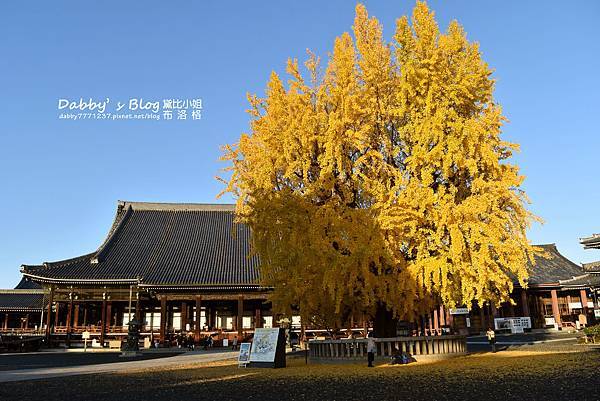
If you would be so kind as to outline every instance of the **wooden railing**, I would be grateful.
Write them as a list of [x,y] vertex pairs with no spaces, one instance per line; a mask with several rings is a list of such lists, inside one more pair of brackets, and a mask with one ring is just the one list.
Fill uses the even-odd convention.
[[[86,331],[90,332],[93,335],[98,334],[99,336],[101,330],[101,326],[93,325],[86,326],[74,326],[70,328],[72,334],[80,334]],[[127,333],[127,327],[117,326],[106,327],[105,333]],[[68,329],[67,326],[54,326],[52,331],[56,334],[66,334]]]
[[[452,354],[458,355],[466,353],[466,337],[457,335],[446,335],[442,336],[421,336],[409,337],[375,338],[376,351],[375,357],[390,357],[399,352],[407,352],[414,356]],[[367,354],[367,339],[361,339],[321,340],[309,340],[309,357],[316,359],[342,359],[365,358]]]
[[20,334],[29,335],[38,335],[44,333],[44,331],[39,329],[29,328],[0,328],[0,336],[1,334],[22,335]]

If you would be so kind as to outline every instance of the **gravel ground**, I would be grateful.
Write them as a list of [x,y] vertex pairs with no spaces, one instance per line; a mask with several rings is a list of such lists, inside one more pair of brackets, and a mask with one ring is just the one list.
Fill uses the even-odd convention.
[[[221,362],[179,369],[68,377],[31,382],[5,383],[0,387],[0,399],[5,400],[164,400],[389,400],[397,399],[426,400],[600,400],[600,350],[572,344],[552,343],[521,347],[517,350],[509,350],[496,353],[481,353],[435,363],[420,363],[402,366],[380,366],[370,369],[362,365],[305,365],[302,358],[290,358],[286,369],[243,369],[230,362]],[[34,392],[33,388],[44,388]]]

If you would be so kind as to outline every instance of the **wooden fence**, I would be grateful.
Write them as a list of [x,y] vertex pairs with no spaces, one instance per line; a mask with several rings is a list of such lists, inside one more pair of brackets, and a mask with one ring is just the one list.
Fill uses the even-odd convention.
[[[414,356],[435,355],[448,355],[446,356],[458,355],[466,353],[466,337],[457,335],[446,335],[442,336],[423,336],[409,337],[375,338],[376,350],[375,357],[390,357],[397,352],[407,352]],[[322,340],[313,340],[309,341],[309,356],[313,359],[341,359],[366,358],[367,352],[366,348],[367,344],[367,339],[360,339]]]

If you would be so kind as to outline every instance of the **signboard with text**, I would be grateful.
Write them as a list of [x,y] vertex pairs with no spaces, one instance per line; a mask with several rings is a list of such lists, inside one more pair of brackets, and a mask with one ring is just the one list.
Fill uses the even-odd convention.
[[494,325],[496,330],[509,330],[513,333],[523,333],[525,329],[531,329],[531,321],[530,317],[508,317],[506,318],[494,318]]
[[285,338],[286,340],[285,330],[281,328],[257,328],[255,331],[250,351],[250,367],[270,367],[277,368],[286,366],[285,347]]

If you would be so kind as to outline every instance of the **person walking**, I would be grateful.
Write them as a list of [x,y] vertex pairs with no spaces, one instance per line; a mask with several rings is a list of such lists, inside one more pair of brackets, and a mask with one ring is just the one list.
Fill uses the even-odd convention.
[[490,344],[492,352],[495,353],[496,351],[495,343],[496,343],[495,333],[494,330],[493,331],[491,327],[488,327],[486,334],[488,341],[489,345]]
[[368,333],[367,344],[367,351],[368,363],[368,367],[374,367],[373,363],[374,361],[375,352],[376,348],[375,343],[373,336],[373,332]]

